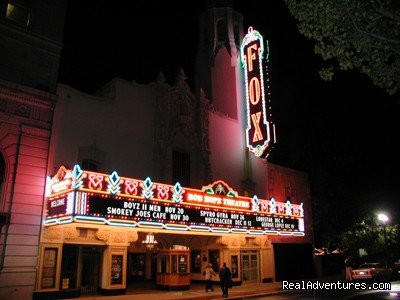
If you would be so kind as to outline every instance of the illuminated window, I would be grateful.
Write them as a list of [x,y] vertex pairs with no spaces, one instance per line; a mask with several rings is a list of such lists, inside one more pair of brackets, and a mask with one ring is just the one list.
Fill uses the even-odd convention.
[[83,170],[94,171],[98,171],[98,169],[99,163],[96,161],[88,159],[83,159],[82,162],[82,168]]
[[20,6],[10,3],[8,3],[7,6],[6,19],[25,27],[28,27],[30,24],[30,12],[26,9]]
[[173,155],[172,162],[173,160],[172,181],[174,183],[178,182],[183,186],[190,186],[190,154],[182,152],[177,151],[173,151]]

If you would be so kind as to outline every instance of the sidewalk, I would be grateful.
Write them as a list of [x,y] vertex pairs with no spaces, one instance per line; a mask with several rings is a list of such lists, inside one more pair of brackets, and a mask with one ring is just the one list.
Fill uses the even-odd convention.
[[[127,295],[112,296],[90,295],[83,295],[79,298],[75,298],[73,299],[94,300],[144,300],[196,300],[227,299],[222,297],[222,292],[218,284],[214,284],[214,291],[206,293],[204,284],[192,283],[190,290],[184,291],[170,291],[160,290],[147,286],[144,282],[143,285],[127,289]],[[272,283],[253,283],[243,284],[240,286],[235,286],[229,290],[229,295],[228,299],[235,299],[254,298],[269,295],[287,293],[288,291],[282,290],[282,282],[274,282]],[[307,279],[305,280],[318,281],[331,282],[339,280],[343,280],[342,276],[331,277]]]

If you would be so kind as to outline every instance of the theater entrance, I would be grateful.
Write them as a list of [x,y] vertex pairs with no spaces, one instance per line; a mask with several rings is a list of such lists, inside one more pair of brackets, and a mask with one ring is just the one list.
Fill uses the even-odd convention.
[[128,256],[128,270],[127,274],[128,274],[127,281],[128,285],[130,283],[141,282],[145,281],[146,277],[146,253],[129,253]]
[[259,255],[258,251],[254,250],[245,250],[241,251],[242,273],[242,279],[243,283],[258,282],[259,282]]
[[82,247],[82,264],[81,293],[97,293],[100,285],[100,269],[101,253],[99,248],[95,247]]

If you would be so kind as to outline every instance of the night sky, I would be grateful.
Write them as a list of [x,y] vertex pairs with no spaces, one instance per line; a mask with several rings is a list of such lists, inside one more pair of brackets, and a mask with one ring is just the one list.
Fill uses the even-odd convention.
[[[262,9],[257,0],[235,1],[235,8],[243,14],[245,33],[250,25],[269,40],[271,91],[273,114],[277,129],[277,144],[269,161],[309,173],[313,198],[319,199],[319,203],[331,208],[344,207],[345,213],[337,217],[342,224],[363,212],[385,210],[395,218],[398,214],[400,203],[399,146],[400,126],[399,97],[390,97],[382,90],[374,86],[367,77],[351,71],[337,73],[332,82],[325,82],[320,79],[318,72],[323,62],[313,51],[314,43],[298,33],[295,21],[288,11],[283,0],[264,1]],[[169,83],[173,84],[179,68],[183,67],[188,78],[188,83],[194,89],[194,64],[198,40],[198,15],[206,6],[206,1],[90,1],[69,1],[64,32],[64,42],[61,58],[59,81],[82,91],[91,93],[115,77],[146,83],[154,81],[159,71],[163,71]]]

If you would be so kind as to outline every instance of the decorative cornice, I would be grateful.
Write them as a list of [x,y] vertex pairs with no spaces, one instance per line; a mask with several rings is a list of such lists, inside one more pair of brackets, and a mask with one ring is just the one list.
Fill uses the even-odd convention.
[[68,227],[64,228],[64,239],[68,240],[69,239],[76,239],[78,236],[78,232],[76,228],[74,227]]
[[4,87],[5,86],[0,86],[0,98],[7,100],[19,102],[24,104],[33,106],[46,109],[53,110],[55,101],[57,96],[51,94],[47,94],[48,97],[36,95],[29,94],[21,90],[14,92],[9,89]]
[[127,235],[127,241],[130,243],[134,242],[138,240],[138,233],[136,232],[128,232]]
[[97,239],[98,239],[107,243],[110,237],[110,230],[99,229],[96,234]]
[[40,128],[36,128],[28,125],[21,125],[21,130],[23,134],[47,139],[50,138],[50,131],[45,129]]
[[43,233],[44,238],[49,240],[52,241],[59,240],[57,241],[62,241],[62,228],[52,227],[48,228],[46,228]]
[[36,99],[34,95],[28,95],[24,93],[16,93],[9,90],[0,85],[0,111],[8,114],[30,119],[46,123],[51,123],[53,115],[54,105],[54,99],[51,97],[45,100],[41,99],[39,95]]

